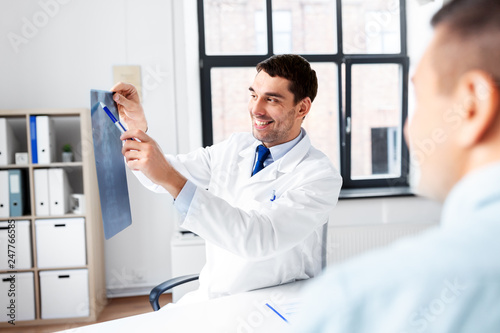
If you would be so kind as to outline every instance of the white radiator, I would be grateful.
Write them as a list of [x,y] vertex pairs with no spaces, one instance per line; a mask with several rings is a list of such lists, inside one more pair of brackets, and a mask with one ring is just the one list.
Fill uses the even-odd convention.
[[405,237],[415,235],[426,229],[437,224],[414,224],[389,224],[366,226],[329,226],[328,233],[327,262],[328,265],[336,264],[356,255],[375,248],[384,246],[396,240]]

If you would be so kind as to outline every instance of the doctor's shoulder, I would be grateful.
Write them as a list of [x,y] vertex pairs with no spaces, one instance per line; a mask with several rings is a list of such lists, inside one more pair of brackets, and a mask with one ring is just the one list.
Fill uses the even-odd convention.
[[301,164],[303,168],[304,167],[309,170],[314,170],[318,172],[322,171],[327,174],[329,173],[336,178],[340,178],[340,173],[336,167],[333,164],[328,156],[321,151],[317,149],[311,145]]
[[337,201],[343,181],[339,172],[324,153],[311,146],[301,161],[296,167],[294,172],[296,179],[300,178],[302,183],[308,185],[306,186],[316,191],[322,191],[322,198],[333,203]]

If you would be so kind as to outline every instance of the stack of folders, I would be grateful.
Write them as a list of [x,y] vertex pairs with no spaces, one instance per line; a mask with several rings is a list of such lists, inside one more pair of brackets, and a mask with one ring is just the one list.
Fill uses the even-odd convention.
[[6,118],[0,118],[0,165],[14,164],[15,157],[15,153],[18,152],[20,147],[19,142],[14,133],[9,123]]
[[9,170],[0,170],[0,217],[7,217],[20,216],[24,215],[29,205],[26,202],[26,184],[23,170],[19,169],[11,169]]
[[66,172],[63,168],[52,168],[50,169],[35,169],[34,174],[35,211],[37,216],[42,216],[65,215],[70,209],[70,197],[72,190],[69,184]]
[[47,164],[55,161],[55,136],[53,120],[50,116],[30,116],[30,133],[31,141],[32,163]]

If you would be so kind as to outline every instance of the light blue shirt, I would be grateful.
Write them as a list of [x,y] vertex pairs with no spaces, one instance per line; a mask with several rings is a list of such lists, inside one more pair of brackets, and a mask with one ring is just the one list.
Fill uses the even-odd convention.
[[292,332],[399,333],[433,332],[440,333],[478,332],[485,333],[500,333],[500,162],[469,174],[454,187],[444,204],[441,225],[416,237],[398,242],[388,247],[367,254],[327,270],[322,276],[311,282],[304,292],[303,310],[295,318]]
[[[186,215],[189,209],[191,202],[196,190],[196,185],[189,180],[188,179],[183,188],[175,200],[174,205],[182,216]],[[275,161],[279,160],[282,157],[287,153],[305,136],[305,132],[301,129],[300,134],[294,139],[285,143],[278,145],[269,148],[270,153],[264,162],[264,167],[266,167]],[[254,165],[254,168],[257,161],[257,152],[256,150]],[[253,169],[248,171],[250,176]]]

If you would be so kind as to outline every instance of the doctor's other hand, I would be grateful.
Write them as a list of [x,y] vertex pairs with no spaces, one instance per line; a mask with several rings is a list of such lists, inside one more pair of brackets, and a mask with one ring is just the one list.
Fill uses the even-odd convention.
[[129,130],[137,129],[147,132],[147,123],[142,105],[141,105],[137,89],[131,84],[119,82],[110,89],[114,92],[113,98],[117,104],[120,120],[124,122]]
[[127,165],[132,170],[140,171],[153,182],[161,186],[171,194],[175,200],[186,183],[187,179],[178,172],[167,160],[157,142],[141,130],[135,129],[127,131],[121,135],[120,139],[125,141],[122,148],[122,153],[125,157]]

